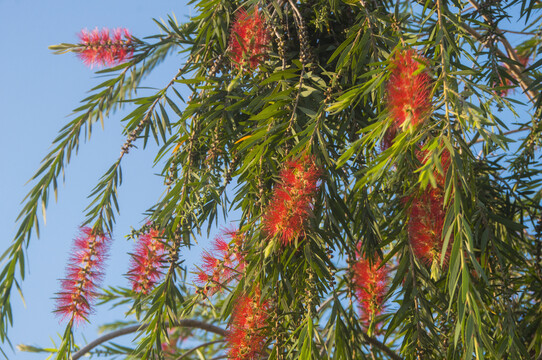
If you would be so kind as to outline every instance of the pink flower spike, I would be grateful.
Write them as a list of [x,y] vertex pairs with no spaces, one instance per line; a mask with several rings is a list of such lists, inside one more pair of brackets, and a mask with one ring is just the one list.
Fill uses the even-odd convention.
[[87,319],[92,310],[92,305],[97,295],[96,291],[103,276],[103,264],[106,257],[110,239],[106,234],[96,235],[92,233],[92,229],[88,227],[84,227],[80,229],[80,235],[75,239],[72,254],[69,260],[66,272],[66,278],[61,281],[61,289],[56,299],[56,307],[55,312],[60,315],[63,319],[68,318],[77,324]]
[[95,66],[111,66],[120,64],[130,59],[133,55],[134,47],[131,36],[127,29],[122,28],[114,29],[111,36],[108,28],[103,28],[100,32],[97,28],[92,31],[82,30],[79,36],[80,40],[78,54],[85,64],[91,67]]
[[352,279],[357,299],[358,299],[361,311],[361,318],[365,326],[368,326],[375,316],[382,312],[384,305],[384,301],[388,286],[388,269],[385,265],[381,267],[381,261],[377,260],[372,264],[358,252],[358,258],[352,266]]
[[234,280],[238,279],[245,266],[244,259],[241,249],[243,238],[239,232],[232,230],[227,230],[222,234],[231,239],[228,243],[222,236],[218,236],[214,239],[212,248],[213,252],[212,254],[207,251],[203,251],[201,269],[196,274],[195,283],[203,289],[204,293],[210,296],[220,291],[229,283]]
[[165,260],[165,247],[160,238],[161,236],[158,230],[152,229],[150,231],[140,236],[136,246],[134,254],[132,254],[131,264],[128,273],[128,277],[132,284],[132,288],[134,292],[145,294],[149,293],[162,276],[161,266]]

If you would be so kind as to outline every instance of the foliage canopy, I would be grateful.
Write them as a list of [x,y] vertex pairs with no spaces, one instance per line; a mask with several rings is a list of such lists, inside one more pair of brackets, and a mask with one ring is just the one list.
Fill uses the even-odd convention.
[[[19,231],[4,255],[0,283],[0,338],[6,343],[12,318],[11,293],[25,277],[24,256],[34,234],[39,235],[39,209],[45,210],[51,193],[57,194],[58,178],[77,151],[83,132],[90,136],[93,125],[110,117],[121,106],[132,110],[123,120],[126,139],[118,159],[98,181],[81,224],[89,227],[76,247],[91,249],[77,255],[64,283],[63,309],[68,324],[61,345],[55,349],[24,348],[30,351],[52,351],[56,359],[75,359],[85,354],[144,358],[211,359],[226,355],[236,359],[540,359],[542,355],[542,216],[541,212],[542,76],[542,2],[533,0],[485,1],[270,0],[266,1],[201,0],[192,4],[198,14],[181,25],[172,17],[158,24],[162,34],[139,38],[124,32],[86,34],[81,43],[51,46],[57,53],[76,52],[87,62],[106,53],[108,68],[98,71],[108,79],[95,87],[59,134],[34,177],[19,218]],[[137,141],[145,145],[150,140],[160,145],[156,157],[166,191],[151,209],[141,209],[148,223],[130,235],[145,242],[137,251],[128,277],[140,281],[133,289],[118,287],[95,290],[101,256],[92,245],[112,230],[121,205],[117,201],[122,161]],[[131,305],[126,317],[138,323],[123,329],[124,321],[108,326],[116,334],[139,333],[131,347],[105,343],[82,348],[72,340],[76,320],[84,320],[91,297],[102,303]],[[180,259],[184,248],[214,224],[230,229],[206,256],[194,288]],[[166,56],[181,51],[187,60],[166,85],[150,96],[134,97],[143,80]],[[78,301],[84,307],[70,307],[70,301]]]

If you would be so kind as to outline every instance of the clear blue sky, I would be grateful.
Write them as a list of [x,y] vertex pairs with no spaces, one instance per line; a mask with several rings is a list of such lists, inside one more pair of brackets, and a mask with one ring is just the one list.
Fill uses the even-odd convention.
[[[0,57],[0,123],[2,127],[0,143],[0,204],[1,252],[9,245],[16,231],[15,219],[21,208],[20,203],[30,188],[26,183],[38,167],[59,129],[70,119],[69,115],[90,88],[98,83],[93,71],[83,65],[73,54],[53,55],[46,47],[62,42],[75,43],[80,29],[127,27],[137,38],[160,33],[152,18],[165,18],[173,12],[181,23],[191,13],[185,1],[163,0],[151,1],[135,0],[95,1],[59,0],[38,1],[22,0],[0,0],[0,47],[3,53]],[[16,293],[13,298],[15,327],[10,330],[10,337],[14,345],[22,343],[47,347],[51,345],[50,336],[59,344],[57,333],[62,333],[64,326],[53,313],[55,292],[59,290],[58,279],[64,277],[65,266],[73,238],[83,218],[82,212],[88,203],[87,196],[98,179],[117,158],[124,139],[121,134],[120,114],[115,114],[105,122],[105,131],[96,125],[91,140],[80,147],[79,154],[67,168],[65,185],[60,186],[58,203],[50,199],[46,226],[41,225],[41,237],[32,239],[28,254],[28,271],[23,287],[26,303],[25,308]],[[137,227],[143,219],[141,213],[157,199],[163,189],[160,178],[154,175],[160,169],[152,169],[153,152],[133,149],[123,161],[123,184],[120,190],[121,215],[118,219],[104,284],[129,285],[122,275],[127,272],[129,259],[126,252],[131,250],[132,244],[124,239],[131,226]],[[174,76],[183,58],[174,53],[144,84],[148,86],[162,87]],[[97,336],[94,324],[100,324],[119,316],[119,311],[112,313],[102,307],[91,317],[93,324],[81,327],[77,332],[79,340],[82,333],[89,342]],[[9,359],[44,359],[43,355],[9,353]]]

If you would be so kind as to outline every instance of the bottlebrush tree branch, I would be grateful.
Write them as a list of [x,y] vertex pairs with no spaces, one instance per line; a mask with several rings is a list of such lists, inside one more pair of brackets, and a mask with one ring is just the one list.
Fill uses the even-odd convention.
[[402,358],[386,345],[375,338],[370,336],[366,333],[362,331],[362,336],[365,341],[374,346],[380,350],[388,355],[391,359],[396,360],[402,360]]
[[[534,102],[540,94],[536,91],[528,90],[532,83],[530,79],[522,73],[520,66],[510,64],[505,65],[508,67],[514,77],[518,82],[528,97],[530,101]],[[480,43],[485,45],[484,41],[483,36],[474,29],[465,23],[461,23],[461,26],[470,34],[480,41]],[[510,53],[507,47],[508,57],[505,53],[498,49],[496,51],[499,56],[503,58],[509,57],[518,62],[517,54],[514,52]],[[503,34],[499,38],[503,44],[507,43],[509,47],[510,45]]]
[[119,74],[93,88],[94,94],[82,100],[83,105],[74,110],[74,114],[79,114],[76,118],[62,128],[53,143],[53,149],[43,158],[41,166],[29,182],[38,181],[23,199],[23,208],[16,219],[20,224],[11,246],[0,256],[0,261],[9,259],[0,273],[0,340],[3,342],[8,339],[7,332],[12,323],[11,308],[11,291],[14,285],[22,293],[16,279],[16,269],[19,268],[19,276],[22,281],[25,277],[24,251],[28,246],[34,229],[39,238],[39,221],[37,213],[40,207],[45,222],[46,217],[46,210],[51,190],[57,200],[58,180],[59,175],[64,176],[65,167],[69,164],[72,155],[77,153],[80,142],[82,130],[90,140],[93,124],[99,120],[103,125],[103,119],[111,112],[121,107],[124,100],[132,96],[142,80],[159,63],[166,57],[174,42],[174,38],[164,39],[157,43],[144,45],[141,56],[136,56],[132,61],[111,69],[105,69],[97,73],[106,74],[120,70]]
[[141,355],[141,358],[154,358],[154,346],[159,345],[161,332],[167,329],[169,323],[178,323],[172,319],[173,314],[179,314],[175,304],[184,302],[183,296],[175,285],[176,277],[176,271],[178,267],[179,252],[181,245],[181,237],[175,231],[175,237],[169,253],[168,260],[169,266],[163,283],[156,288],[154,297],[153,311],[148,311],[142,321],[149,325],[145,328],[147,334],[136,350],[136,353]]
[[[528,90],[532,82],[529,78],[522,73],[522,69],[516,65],[507,65],[515,78],[526,93],[530,101],[534,102],[540,94],[536,91]],[[520,64],[520,60],[514,49],[507,39],[502,30],[495,26],[495,32],[499,35],[497,38],[503,45],[508,53],[506,55],[501,49],[496,49],[496,53],[502,58],[511,58]],[[459,22],[460,26],[471,35],[477,39],[483,46],[487,47],[484,37],[476,30],[468,25],[464,22]],[[475,9],[479,11],[479,6],[474,0],[468,0]],[[492,25],[492,21],[487,16],[482,14],[482,16],[488,25]],[[434,8],[438,3],[432,2],[430,7]],[[423,6],[426,2],[421,2]]]
[[[537,91],[529,90],[531,83],[530,79],[522,73],[522,69],[518,66],[514,64],[504,64],[511,71],[513,76],[518,82],[529,98],[531,102],[535,102],[539,95]],[[519,63],[521,62],[515,50],[509,42],[503,32],[498,27],[494,27],[495,31],[498,36],[497,39],[505,47],[507,54],[504,54],[500,49],[495,49],[498,55],[503,58],[510,58]],[[461,23],[461,26],[478,40],[481,44],[486,45],[482,35],[465,23]],[[479,12],[489,26],[494,26],[493,21],[486,15],[480,12],[480,8],[476,1],[468,0],[475,10]]]
[[[28,245],[34,227],[39,237],[39,223],[37,213],[40,202],[44,218],[50,191],[52,185],[56,200],[57,194],[57,180],[60,173],[64,174],[64,168],[69,162],[73,151],[77,152],[81,133],[83,127],[90,138],[92,125],[99,120],[103,123],[103,119],[111,112],[122,106],[123,101],[134,93],[142,79],[159,63],[165,58],[174,43],[180,40],[172,38],[163,38],[158,43],[142,46],[141,55],[136,57],[130,62],[111,69],[107,69],[99,72],[104,73],[121,70],[119,75],[102,83],[93,89],[96,93],[83,100],[84,105],[73,111],[82,114],[60,130],[60,134],[53,142],[54,148],[44,159],[40,168],[30,181],[40,179],[25,198],[26,203],[17,219],[21,224],[11,247],[2,255],[1,259],[9,259],[0,276],[0,294],[2,301],[2,306],[0,310],[0,340],[7,340],[7,332],[12,323],[11,312],[11,290],[14,284],[19,288],[15,272],[18,264],[21,280],[25,278],[24,259],[24,250]],[[117,173],[109,172],[108,183],[113,185],[119,181]]]
[[[75,353],[73,355],[72,359],[76,360],[82,357],[93,349],[102,344],[115,338],[147,329],[149,325],[147,324],[137,324],[113,331],[98,338],[88,344]],[[227,331],[219,327],[202,321],[190,319],[183,319],[174,323],[171,327],[179,327],[194,328],[203,330],[214,333],[221,336],[226,336]],[[210,343],[205,344],[210,346]],[[219,340],[214,343],[220,342]]]
[[81,132],[84,127],[90,138],[92,125],[106,113],[114,108],[118,100],[122,99],[120,88],[130,67],[129,65],[115,78],[100,84],[95,90],[105,88],[91,97],[87,98],[88,102],[74,111],[78,112],[85,111],[60,130],[60,134],[53,142],[54,149],[42,160],[42,165],[30,181],[40,179],[23,200],[25,204],[17,219],[20,223],[16,236],[12,244],[2,256],[0,260],[9,259],[0,276],[0,294],[2,306],[0,310],[0,337],[3,341],[7,336],[7,330],[11,323],[11,307],[10,300],[11,290],[15,280],[16,268],[19,264],[20,276],[23,280],[25,275],[24,260],[24,249],[28,246],[33,229],[39,234],[39,222],[37,214],[40,204],[45,221],[45,212],[51,187],[57,199],[57,179],[64,170],[65,166],[69,163],[73,151],[77,152]]
[[[184,207],[188,200],[191,188],[189,185],[194,173],[193,168],[201,164],[196,160],[197,156],[197,149],[200,145],[198,138],[200,135],[203,119],[200,120],[202,104],[197,102],[204,99],[206,94],[205,89],[201,89],[197,95],[195,89],[188,102],[188,108],[181,114],[181,120],[178,125],[178,134],[186,133],[187,139],[178,143],[178,149],[173,151],[176,155],[168,167],[182,165],[182,169],[178,170],[183,174],[179,178],[183,180],[175,183],[172,179],[168,188],[168,192],[156,205],[152,220],[158,223],[164,224],[168,222],[173,218],[173,227],[177,228],[183,223],[189,221],[187,214],[191,212]],[[199,74],[208,78],[214,77],[219,70],[220,63],[225,59],[222,54],[213,59],[211,68],[207,74]],[[226,186],[222,186],[217,196],[218,199],[226,189]],[[183,128],[183,119],[190,129]],[[172,203],[176,204],[175,209],[167,205]],[[200,199],[200,203],[204,200],[203,195]],[[193,55],[192,58],[197,58],[197,55]],[[191,204],[186,208],[191,208]],[[163,156],[163,153],[158,156]]]
[[[126,118],[132,118],[131,124],[138,121],[136,128],[131,131],[128,138],[122,147],[120,155],[118,159],[101,178],[91,194],[90,197],[97,195],[88,207],[87,218],[83,224],[88,224],[94,221],[93,230],[100,233],[104,232],[111,233],[113,229],[113,224],[116,220],[112,206],[114,204],[116,212],[120,212],[117,199],[117,190],[122,180],[121,169],[120,165],[124,155],[128,153],[133,143],[147,126],[153,126],[157,127],[161,126],[160,117],[154,110],[159,103],[159,101],[165,98],[167,91],[174,83],[177,78],[187,69],[187,65],[178,71],[175,77],[161,90],[155,95],[148,99],[154,99],[152,103],[145,101]],[[63,359],[64,353],[68,354],[71,348],[70,342],[63,341],[58,357]],[[70,332],[73,324],[71,321],[67,326],[66,333]],[[159,130],[164,138],[165,136],[165,129]],[[156,124],[152,124],[150,120],[155,120]],[[165,112],[161,107],[164,118]]]
[[[534,90],[530,90],[532,82],[530,78],[526,76],[518,65],[505,63],[505,65],[511,72],[511,74],[521,86],[529,100],[534,104],[536,104],[540,95],[538,91]],[[502,32],[497,27],[496,31],[499,35],[498,38],[505,47],[509,57],[519,63],[520,63],[518,56]],[[482,35],[465,23],[461,23],[462,28],[477,39],[482,45],[486,46]],[[529,127],[524,126],[505,133],[502,135],[510,135],[514,133],[530,130]],[[497,54],[502,58],[506,58],[508,56],[499,49],[496,49]],[[478,139],[475,143],[486,141],[484,139]]]
[[[270,302],[269,319],[248,327],[245,335],[257,334],[248,349],[258,348],[258,358],[275,358],[350,357],[398,359],[415,357],[437,359],[495,353],[494,347],[513,358],[525,358],[522,344],[540,341],[525,334],[538,319],[537,312],[529,319],[527,311],[536,311],[535,298],[523,290],[536,282],[528,266],[521,267],[522,259],[531,259],[532,249],[520,233],[526,218],[536,217],[535,203],[514,201],[490,176],[500,168],[492,162],[474,161],[464,139],[474,132],[485,135],[492,124],[500,130],[502,121],[488,112],[498,95],[494,93],[495,83],[487,84],[488,72],[468,55],[485,56],[483,46],[495,48],[495,43],[478,44],[496,33],[478,17],[464,20],[481,34],[478,39],[461,27],[462,18],[454,15],[446,0],[426,1],[435,8],[419,24],[413,6],[413,17],[403,16],[398,6],[394,14],[386,8],[394,2],[338,2],[330,9],[324,0],[318,13],[316,3],[285,0],[272,4],[286,29],[297,29],[297,36],[285,36],[284,58],[275,56],[280,46],[271,42],[257,69],[240,68],[231,55],[231,24],[236,12],[260,10],[260,5],[199,0],[200,15],[190,19],[194,43],[184,51],[191,55],[186,76],[131,102],[135,109],[125,119],[125,141],[119,157],[93,190],[85,218],[97,228],[111,228],[118,211],[116,193],[121,180],[120,164],[136,139],[148,141],[151,131],[160,147],[154,163],[165,161],[166,191],[146,213],[169,252],[160,269],[165,278],[145,297],[120,287],[118,304],[130,304],[140,324],[111,333],[120,335],[137,332],[129,348],[116,348],[109,333],[77,352],[70,324],[56,356],[77,359],[90,355],[114,355],[151,359],[164,357],[163,339],[185,335],[187,331],[171,334],[168,330],[188,315],[201,320],[235,327],[240,296],[256,294],[253,309]],[[193,307],[207,294],[197,291],[193,297],[187,289],[187,272],[178,254],[198,238],[204,225],[218,224],[219,205],[226,219],[229,211],[241,210],[238,229],[243,235],[240,253],[245,260],[244,277],[226,298],[210,299],[202,313]],[[380,153],[376,147],[385,136],[385,126],[402,118],[390,115],[390,80],[396,65],[390,57],[395,53],[409,54],[416,66],[402,78],[414,78],[425,71],[436,80],[426,106],[438,121],[419,121],[417,129],[407,124],[392,136],[398,141]],[[456,251],[448,271],[434,262],[431,268],[416,253],[410,224],[416,212],[438,215],[445,206],[412,205],[428,176],[439,187],[430,191],[439,199],[449,195],[450,210],[445,224],[432,231],[438,239],[452,233]],[[376,310],[385,299],[401,304],[397,311],[379,316],[362,302],[365,295],[354,292],[345,269],[337,267],[345,261],[349,266],[359,250],[369,256],[376,252],[387,262],[397,263],[392,285],[373,303]],[[192,350],[176,350],[184,358],[195,357],[194,351],[216,359],[227,353],[222,346],[210,345],[222,337],[210,334]],[[299,185],[308,183],[320,190],[301,206],[289,206],[289,200],[312,192]],[[503,316],[515,292],[526,297],[509,316]],[[403,108],[410,120],[417,103],[403,91],[396,97],[409,99]],[[322,166],[322,177],[315,182],[303,180],[305,171]],[[173,84],[185,84],[193,94],[186,103]],[[287,226],[266,226],[266,214],[285,208],[273,221]],[[315,164],[286,171],[290,164],[307,157]],[[246,355],[247,346],[228,341],[225,347]],[[186,108],[181,112],[167,95],[174,91]],[[179,116],[170,128],[165,109],[168,105]],[[426,62],[416,57],[414,47],[434,56]],[[234,175],[233,201],[225,190]],[[277,241],[286,230],[296,234],[285,241]],[[304,215],[290,223],[290,209]],[[498,56],[492,49],[487,57],[496,65]],[[446,176],[448,165],[444,158],[451,158],[453,171]],[[450,339],[454,324],[457,337],[453,348]],[[259,336],[259,328],[269,332],[263,342]],[[540,187],[534,181],[518,189]],[[523,75],[536,80],[534,70]],[[354,302],[361,304],[361,315],[356,311]],[[449,121],[440,121],[443,109]],[[288,192],[285,184],[297,184]],[[495,144],[507,142],[496,136]]]
[[[536,90],[532,90],[532,82],[530,78],[523,73],[524,67],[519,65],[516,65],[522,63],[515,49],[510,43],[502,30],[495,26],[491,18],[482,12],[481,13],[479,4],[474,0],[468,0],[471,5],[481,14],[484,19],[490,26],[494,27],[495,31],[498,36],[497,38],[505,48],[507,53],[508,57],[514,60],[518,64],[515,64],[504,63],[505,67],[511,71],[512,75],[520,85],[527,96],[534,106],[539,108],[537,111],[540,115],[540,103],[541,105],[540,93]],[[537,131],[539,120],[536,120],[531,128],[525,126],[513,131],[506,133],[509,134],[526,130],[530,130],[530,134],[526,137],[524,148],[530,148],[529,143],[534,144],[529,140]],[[481,36],[476,34],[476,30],[472,29],[468,30],[466,25],[465,29],[478,39],[480,43],[485,44],[481,39]],[[506,57],[504,53],[497,48],[497,53],[502,57]]]
[[193,348],[176,358],[176,360],[180,360],[184,358],[201,348],[220,343],[224,342],[224,340],[215,340],[217,341],[212,341],[201,344]]
[[[141,133],[146,127],[151,126],[158,128],[164,140],[165,132],[161,119],[166,120],[165,110],[161,115],[155,110],[158,104],[165,99],[168,90],[182,74],[186,71],[187,65],[185,65],[165,87],[153,96],[142,100],[143,104],[136,108],[127,118],[131,119],[128,130],[131,124],[138,124],[133,129],[121,149],[120,157],[117,160],[102,177],[90,195],[90,197],[96,196],[87,208],[87,216],[85,225],[95,221],[94,227],[108,232],[112,231],[115,216],[112,206],[114,204],[117,214],[119,210],[116,196],[118,185],[120,185],[122,178],[120,165],[123,157],[129,150],[133,146],[133,142],[139,137]],[[168,120],[166,126],[170,126]]]
[[[503,136],[507,136],[516,133],[529,130],[529,128],[527,127],[523,127],[516,129],[512,130],[502,133]],[[484,138],[481,138],[471,143],[474,144],[485,142],[485,140]]]
[[[540,94],[535,90],[531,90],[532,80],[523,73],[523,69],[519,65],[505,63],[505,65],[511,72],[511,74],[521,86],[529,100],[535,105]],[[496,53],[502,58],[510,58],[519,64],[521,62],[515,50],[510,43],[502,30],[495,26],[490,18],[486,14],[480,13],[488,25],[493,26],[497,35],[498,35],[497,39],[503,45],[506,50],[506,54],[500,49],[495,49]],[[464,22],[460,22],[460,26],[468,33],[474,37],[483,47],[488,47],[483,35],[473,28]],[[505,133],[502,135],[508,135],[519,132],[529,130],[529,127],[522,127]],[[468,0],[472,7],[479,12],[480,8],[476,1],[472,0]],[[479,139],[473,144],[484,142],[484,139]],[[434,6],[438,5],[438,1],[432,5]]]
[[[450,122],[450,114],[451,112],[449,107],[450,101],[449,89],[448,80],[448,66],[449,66],[446,55],[448,46],[451,45],[446,43],[444,35],[439,41],[440,55],[441,60],[442,80],[444,84],[443,89],[445,116],[447,121]],[[437,0],[435,7],[437,12],[437,16],[439,28],[439,32],[446,33],[446,28],[447,22],[444,15],[444,6],[441,0]]]

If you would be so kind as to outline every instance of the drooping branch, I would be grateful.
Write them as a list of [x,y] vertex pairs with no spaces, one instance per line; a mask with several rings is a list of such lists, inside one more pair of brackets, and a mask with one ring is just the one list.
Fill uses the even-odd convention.
[[[532,103],[536,103],[536,100],[539,96],[538,91],[528,90],[531,85],[531,80],[523,74],[519,66],[511,64],[504,64],[511,71],[511,75],[516,79],[527,96]],[[519,58],[501,31],[498,29],[496,30],[500,37],[501,41],[507,50],[508,56],[519,63]],[[461,23],[461,25],[466,31],[477,39],[484,46],[486,46],[482,35],[465,23]],[[512,130],[503,134],[503,135],[507,135],[528,130],[530,128],[525,126],[520,128]],[[500,49],[495,49],[498,55],[504,58],[506,55]],[[473,143],[485,142],[485,139],[479,139]]]
[[[73,355],[72,359],[77,360],[90,351],[100,345],[115,338],[139,331],[145,330],[148,326],[147,324],[137,324],[114,331],[104,335],[96,339],[85,346],[75,353]],[[179,320],[170,327],[181,327],[194,328],[203,330],[214,333],[221,336],[226,336],[227,332],[223,329],[214,325],[202,321],[190,319],[182,319],[184,320]]]
[[[492,20],[486,15],[480,12],[480,6],[473,0],[468,0],[474,9],[480,13],[488,25],[493,26],[496,34],[498,35],[499,42],[503,45],[506,50],[507,54],[504,54],[500,49],[495,49],[498,55],[503,58],[509,57],[519,64],[521,62],[514,48],[509,42],[501,29],[495,26]],[[522,73],[522,69],[518,66],[514,64],[505,64],[525,92],[531,102],[535,102],[535,100],[539,95],[537,91],[528,90],[531,84],[531,80]],[[461,26],[469,33],[479,40],[481,44],[486,45],[481,34],[480,34],[474,29],[462,22]]]
[[[510,58],[519,64],[521,62],[515,50],[506,37],[501,29],[494,25],[493,21],[486,15],[480,12],[480,6],[473,0],[468,0],[474,10],[479,11],[487,24],[494,27],[494,31],[498,35],[498,39],[506,50],[507,55],[500,49],[495,49],[496,53],[502,58]],[[511,74],[516,80],[524,91],[526,95],[532,103],[536,103],[536,99],[539,97],[539,93],[535,90],[529,90],[532,82],[523,72],[521,66],[506,63],[505,66],[510,70]],[[483,35],[473,28],[468,25],[464,22],[459,23],[463,29],[479,41],[482,46],[488,47]],[[508,135],[528,130],[528,127],[522,127],[505,133],[502,135]],[[479,139],[472,144],[483,142],[486,140],[484,139]]]
[[224,342],[224,340],[215,340],[217,341],[212,341],[201,344],[193,348],[176,358],[176,360],[180,360],[186,357],[194,352],[199,349],[205,347],[213,345],[219,343]]
[[[505,132],[500,135],[507,136],[516,133],[526,131],[530,129],[527,127],[522,127],[517,129],[516,129]],[[472,143],[473,144],[482,143],[480,142],[485,142],[485,140],[484,138],[480,138]]]
[[112,226],[114,222],[114,212],[111,205],[114,204],[117,212],[119,212],[116,197],[117,189],[121,182],[120,167],[124,155],[128,153],[134,142],[151,120],[156,107],[161,100],[165,98],[168,90],[182,74],[185,70],[187,65],[179,70],[166,86],[157,93],[152,103],[142,105],[133,113],[137,114],[138,109],[145,109],[144,115],[139,120],[137,115],[133,116],[134,120],[138,120],[137,125],[129,134],[125,142],[121,148],[120,155],[117,160],[102,177],[90,196],[95,197],[86,209],[87,213],[85,224],[90,223],[95,220],[94,229],[98,228],[102,231],[105,224],[106,232],[112,232]]
[[[531,90],[527,90],[531,84],[530,79],[525,76],[517,65],[507,64],[506,66],[508,67],[514,77],[518,82],[528,97],[530,101],[534,102],[538,96],[538,92]],[[478,40],[485,46],[484,40],[482,35],[465,23],[461,23],[461,25],[467,32],[473,36]],[[496,49],[497,54],[505,59],[508,56],[498,49]],[[509,52],[509,57],[519,62],[517,58],[517,54]],[[501,42],[505,42],[509,44],[502,34]]]
[[[539,95],[538,91],[527,90],[531,84],[531,80],[521,72],[523,71],[519,66],[511,64],[511,65],[506,64],[507,68],[511,71],[512,75],[518,82],[528,97],[530,101],[534,103]],[[495,32],[498,36],[498,40],[502,43],[506,50],[507,54],[505,54],[501,49],[496,49],[496,53],[503,58],[510,58],[519,63],[521,63],[519,58],[514,49],[507,39],[502,30],[495,26]],[[467,32],[471,35],[485,47],[488,47],[483,35],[473,28],[468,25],[464,22],[460,22],[459,25]],[[478,11],[480,6],[473,0],[468,0],[472,7]],[[493,24],[491,20],[486,15],[482,14],[482,16],[489,25]],[[430,7],[434,8],[437,4],[433,1]],[[425,5],[425,1],[421,3]]]
[[380,350],[388,355],[391,359],[396,360],[402,360],[402,358],[386,345],[375,338],[370,336],[364,332],[362,332],[362,337],[363,337],[365,341],[374,346]]

